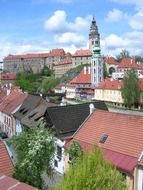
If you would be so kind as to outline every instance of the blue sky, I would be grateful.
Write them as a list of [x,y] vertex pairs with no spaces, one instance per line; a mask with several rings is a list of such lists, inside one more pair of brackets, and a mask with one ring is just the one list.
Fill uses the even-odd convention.
[[36,52],[46,52],[53,48],[62,48],[72,53],[77,49],[83,49],[87,48],[88,37],[89,29],[93,15],[95,16],[101,37],[102,54],[115,55],[119,54],[122,49],[128,49],[133,55],[138,54],[143,56],[143,6],[142,0],[0,0],[0,21],[1,25],[0,30],[0,59],[9,54],[16,54]]

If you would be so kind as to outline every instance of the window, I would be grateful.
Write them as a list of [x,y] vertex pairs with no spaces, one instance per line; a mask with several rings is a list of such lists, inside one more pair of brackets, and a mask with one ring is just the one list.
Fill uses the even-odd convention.
[[57,145],[57,157],[60,161],[62,157],[62,148],[61,147]]
[[101,136],[99,142],[100,143],[104,144],[108,137],[109,136],[105,134]]
[[58,167],[58,161],[56,160],[54,160],[54,166],[57,167]]

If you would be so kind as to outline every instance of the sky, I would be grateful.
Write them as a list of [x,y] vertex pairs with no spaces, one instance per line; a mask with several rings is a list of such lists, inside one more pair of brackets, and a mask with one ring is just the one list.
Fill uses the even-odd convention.
[[19,54],[43,52],[47,52],[54,48],[64,48],[66,52],[74,53],[78,49],[88,49],[88,36],[91,23],[93,16],[95,17],[98,27],[101,39],[101,50],[103,55],[117,55],[124,49],[128,50],[131,55],[139,55],[143,56],[143,5],[142,0],[0,0],[0,61],[9,54]]

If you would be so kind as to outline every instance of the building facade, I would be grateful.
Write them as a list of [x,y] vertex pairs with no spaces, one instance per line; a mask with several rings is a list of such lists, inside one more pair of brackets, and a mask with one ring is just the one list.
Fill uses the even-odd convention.
[[56,64],[54,64],[53,69],[55,73],[55,77],[57,78],[62,76],[63,75],[72,68],[72,59],[70,58],[66,58],[64,59],[58,63]]
[[103,80],[103,58],[101,56],[100,51],[100,47],[96,47],[96,45],[93,49],[93,52],[91,64],[91,82],[93,87],[94,85],[94,87],[99,85]]
[[91,50],[77,50],[72,56],[72,64],[73,66],[71,67],[76,67],[80,65],[87,64],[91,65],[89,64],[91,64],[91,60],[92,54]]

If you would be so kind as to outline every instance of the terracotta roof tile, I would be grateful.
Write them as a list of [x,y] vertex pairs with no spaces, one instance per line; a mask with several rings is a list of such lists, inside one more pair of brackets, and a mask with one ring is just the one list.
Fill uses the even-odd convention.
[[12,176],[12,175],[14,168],[14,167],[8,152],[3,142],[0,140],[0,173],[1,173],[8,176]]
[[[128,115],[126,114],[114,113],[101,110],[96,110],[83,125],[75,135],[73,139],[73,141],[85,142],[84,143],[84,147],[89,148],[95,144],[105,149],[129,156],[134,157],[135,157],[137,161],[143,149],[143,139],[142,141],[143,133],[143,126],[142,128],[143,120],[143,116]],[[99,144],[100,137],[105,134],[109,136],[108,137],[104,144],[100,143]],[[87,144],[88,146],[85,145]]]
[[25,183],[22,183],[15,179],[10,177],[5,176],[7,175],[0,174],[0,190],[11,190],[9,189],[16,190],[36,190],[36,188],[29,185]]
[[9,95],[5,95],[0,103],[0,111],[1,111],[8,114],[12,113],[17,107],[21,105],[28,95],[27,93],[23,93],[18,91],[12,90],[10,94]]
[[22,59],[26,59],[37,58],[41,58],[52,57],[50,56],[54,57],[59,56],[63,56],[61,57],[65,56],[65,51],[62,49],[53,49],[48,53],[31,53],[27,54],[15,55],[9,55],[3,59],[5,60],[9,60]]
[[124,60],[123,58],[119,64],[118,68],[130,68],[139,69],[143,70],[143,65],[142,64],[138,64],[135,60],[136,59],[128,58],[124,58]]
[[107,90],[105,89],[110,90],[116,90],[121,89],[121,88],[123,84],[123,82],[119,80],[106,79],[100,83],[98,87],[95,88],[98,89],[102,89]]
[[86,70],[86,74],[84,74],[84,69],[82,69],[80,73],[74,78],[70,81],[70,84],[91,84],[91,74],[88,73],[88,67]]
[[110,64],[117,65],[120,63],[113,57],[105,57],[104,60],[106,63],[110,65]]
[[81,56],[79,57],[84,56],[91,56],[92,54],[93,53],[89,50],[78,50],[72,55],[75,56]]
[[[120,90],[123,85],[123,81],[121,80],[114,80],[110,79],[106,79],[100,83],[98,87],[94,88],[96,89],[111,90]],[[138,85],[140,89],[143,89],[143,79],[139,79]]]
[[4,74],[1,74],[0,77],[1,80],[16,80],[16,74],[8,73]]

